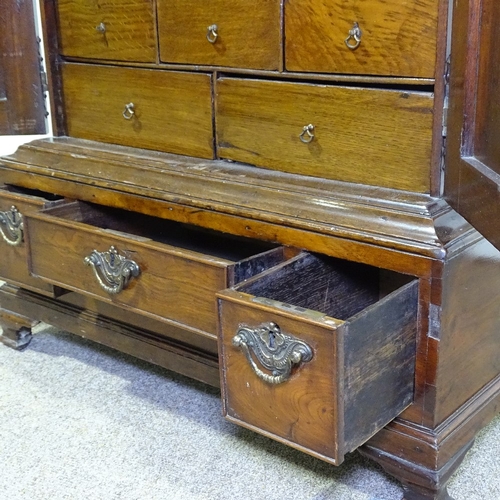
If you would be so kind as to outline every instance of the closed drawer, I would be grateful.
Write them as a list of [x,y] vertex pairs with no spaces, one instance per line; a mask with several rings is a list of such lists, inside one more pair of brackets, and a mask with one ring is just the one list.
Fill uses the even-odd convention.
[[117,67],[104,67],[80,64],[66,64],[63,68],[63,83],[68,132],[71,136],[123,145],[213,159],[213,135],[211,81],[211,75]]
[[154,25],[154,13],[152,0],[109,0],[102,2],[95,0],[57,0],[60,34],[60,45],[62,54],[66,56],[126,61],[149,62],[156,62],[156,41]]
[[212,0],[208,3],[197,0],[158,0],[158,17],[160,48],[160,59],[165,62],[276,70],[279,66],[281,42],[280,25],[280,0],[257,0],[250,2],[243,0]]
[[219,294],[221,385],[223,389],[224,414],[230,420],[335,464],[342,463],[344,454],[361,445],[411,403],[413,395],[417,306],[417,282],[404,283],[400,276],[387,278],[379,270],[362,265],[322,258],[309,254],[302,254],[247,282]]
[[27,253],[26,249],[24,219],[27,214],[55,204],[57,199],[47,194],[20,189],[10,186],[0,186],[0,246],[1,250],[0,267],[0,279],[31,290],[39,292],[45,295],[54,296],[59,294],[57,289],[36,277],[32,276],[28,271]]
[[287,70],[294,71],[400,76],[434,78],[435,74],[438,4],[435,0],[398,0],[349,2],[337,0],[313,0],[306,2],[299,0],[288,0],[285,9],[285,62]]
[[177,223],[120,210],[78,202],[30,215],[26,221],[29,233],[30,266],[32,271],[49,282],[159,319],[169,320],[214,337],[216,333],[216,292],[274,265],[285,257],[282,249],[246,240],[225,237],[218,233],[199,230]]
[[423,93],[254,80],[223,78],[217,81],[217,135],[218,153],[220,157],[282,171],[358,183],[422,192],[429,190],[433,94]]

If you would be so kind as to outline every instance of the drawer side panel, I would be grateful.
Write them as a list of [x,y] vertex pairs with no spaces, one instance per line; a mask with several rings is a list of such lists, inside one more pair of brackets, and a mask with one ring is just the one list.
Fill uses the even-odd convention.
[[415,365],[418,296],[418,281],[413,281],[353,318],[348,324],[344,342],[345,368],[344,376],[345,426],[345,440],[346,452],[353,450],[366,441],[374,434],[404,410],[413,400]]

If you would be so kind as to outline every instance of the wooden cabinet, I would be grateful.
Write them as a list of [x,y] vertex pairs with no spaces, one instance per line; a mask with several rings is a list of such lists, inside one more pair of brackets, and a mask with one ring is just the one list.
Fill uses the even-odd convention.
[[[498,316],[500,245],[498,219],[498,107],[496,101],[499,54],[495,46],[499,12],[494,1],[465,0],[343,1],[339,0],[231,2],[116,0],[104,3],[60,0],[43,4],[55,137],[23,145],[14,155],[0,159],[0,179],[8,215],[12,197],[38,195],[24,222],[26,247],[0,262],[0,275],[9,282],[0,289],[0,320],[6,327],[1,339],[10,345],[26,346],[26,319],[43,320],[142,358],[222,388],[224,414],[232,421],[337,465],[355,448],[379,462],[402,482],[407,499],[447,499],[446,484],[480,429],[500,408],[500,320]],[[14,327],[17,317],[23,339]]]

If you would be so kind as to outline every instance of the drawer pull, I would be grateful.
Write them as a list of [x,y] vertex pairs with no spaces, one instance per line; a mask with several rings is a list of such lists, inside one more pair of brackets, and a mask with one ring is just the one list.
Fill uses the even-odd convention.
[[[282,332],[277,324],[269,322],[252,329],[246,326],[241,326],[232,340],[233,345],[241,349],[245,355],[252,369],[259,378],[270,384],[279,384],[289,379],[293,366],[310,361],[313,356],[312,349],[304,342]],[[259,368],[254,360],[254,356],[264,368],[270,371],[273,375],[270,375]]]
[[130,120],[135,114],[134,103],[131,102],[131,103],[126,104],[123,112],[123,116],[126,120]]
[[360,44],[361,40],[362,33],[357,22],[354,22],[353,27],[353,28],[349,30],[349,35],[344,41],[346,45],[350,50],[354,50],[357,49]]
[[208,41],[209,42],[213,44],[215,43],[218,37],[218,32],[217,34],[218,27],[215,23],[207,28],[207,33],[206,37]]
[[20,246],[23,241],[23,230],[24,228],[22,215],[14,205],[8,211],[0,212],[0,233],[3,239],[8,245],[15,246]]
[[304,126],[302,131],[299,137],[302,142],[307,144],[312,142],[312,141],[315,137],[314,130],[315,126],[311,124],[307,124],[309,125]]
[[105,34],[106,32],[106,25],[102,22],[97,26],[95,27],[96,31],[102,34]]
[[126,288],[131,278],[139,276],[140,269],[137,263],[120,255],[114,246],[111,246],[108,252],[100,252],[94,249],[89,256],[85,257],[84,263],[91,266],[97,279],[101,288],[110,294],[117,294]]

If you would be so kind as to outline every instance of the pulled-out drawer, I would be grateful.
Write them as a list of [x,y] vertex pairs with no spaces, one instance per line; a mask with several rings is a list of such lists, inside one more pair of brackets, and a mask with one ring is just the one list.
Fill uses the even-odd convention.
[[75,137],[141,148],[150,149],[205,158],[214,158],[214,149],[211,76],[207,74],[146,69],[68,63],[63,65],[63,86],[68,134]]
[[428,193],[432,141],[433,97],[430,93],[347,87],[223,77],[216,81],[217,148],[219,157],[286,172],[357,183]]
[[281,47],[280,18],[280,0],[274,0],[212,0],[208,2],[201,2],[197,0],[158,0],[158,18],[160,57],[163,62],[249,68],[258,69],[277,70],[279,66]]
[[414,374],[417,315],[417,281],[408,282],[408,278],[364,265],[303,253],[233,288],[219,293],[220,338],[219,342],[224,413],[229,420],[295,447],[334,464],[341,463],[345,454],[357,448],[405,409],[413,400]]
[[156,62],[156,43],[154,9],[152,0],[133,1],[129,0],[84,1],[64,0],[57,0],[60,34],[61,51],[65,56],[95,58],[126,61],[149,62]]
[[178,324],[214,338],[216,334],[216,292],[277,264],[285,258],[285,250],[245,239],[231,237],[165,220],[125,211],[81,202],[74,202],[63,206],[33,214],[26,220],[29,236],[30,267],[33,272],[49,282],[77,292],[102,299],[133,311]]
[[0,246],[1,250],[0,267],[0,280],[5,280],[16,285],[50,296],[55,296],[59,294],[59,290],[51,285],[28,273],[27,254],[25,240],[24,218],[26,214],[55,204],[57,198],[44,193],[8,186],[0,186]]

